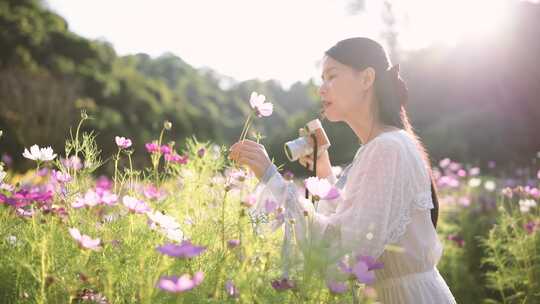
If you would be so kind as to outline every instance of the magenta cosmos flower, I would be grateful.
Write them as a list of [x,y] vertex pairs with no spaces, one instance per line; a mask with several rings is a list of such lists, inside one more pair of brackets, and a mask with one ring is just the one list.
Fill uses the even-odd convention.
[[160,148],[160,152],[164,154],[170,154],[172,151],[171,147],[167,145],[162,145]]
[[368,284],[372,284],[375,280],[375,275],[374,270],[383,268],[384,264],[376,261],[373,257],[369,256],[362,255],[356,257],[356,263],[352,267],[348,267],[343,261],[339,263],[340,269],[344,272],[355,276],[357,280],[361,283]]
[[188,156],[186,155],[181,156],[173,152],[174,153],[165,154],[164,159],[165,157],[165,161],[173,163],[182,164],[186,164],[188,161]]
[[143,201],[127,195],[123,197],[123,204],[128,208],[130,212],[142,214],[146,213],[150,211],[151,211],[150,207]]
[[100,248],[99,243],[100,245],[100,239],[93,239],[86,235],[81,234],[79,230],[76,228],[69,228],[69,232],[72,237],[76,240],[81,248],[86,249],[95,250],[99,250]]
[[198,271],[193,275],[193,279],[189,274],[185,274],[179,277],[175,276],[166,276],[161,278],[158,283],[158,287],[163,290],[173,293],[178,293],[190,290],[201,284],[204,278],[204,272]]
[[251,107],[255,110],[257,116],[260,117],[266,117],[271,115],[273,111],[273,104],[265,101],[266,100],[265,96],[256,92],[252,92],[250,99],[250,103]]
[[146,150],[150,153],[158,153],[162,150],[160,150],[160,146],[156,143],[146,143],[145,146]]
[[122,149],[126,149],[132,146],[132,141],[128,138],[116,136],[115,139],[115,141],[118,147]]
[[206,247],[193,245],[189,240],[187,240],[178,245],[170,243],[156,248],[160,253],[173,257],[186,258],[190,258],[195,257],[199,255],[206,250]]
[[334,187],[325,179],[320,179],[317,177],[311,177],[305,180],[305,185],[309,192],[314,196],[316,200],[323,199],[330,200],[339,197],[339,191]]

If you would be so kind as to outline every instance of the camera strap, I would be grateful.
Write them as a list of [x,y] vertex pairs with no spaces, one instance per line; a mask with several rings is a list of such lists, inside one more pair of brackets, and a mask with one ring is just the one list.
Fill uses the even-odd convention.
[[[318,149],[318,145],[317,138],[315,134],[311,134],[311,138],[312,138],[314,142],[313,161],[313,175],[316,176],[317,170]],[[305,194],[305,198],[308,199],[309,197],[309,192],[307,188],[306,187]],[[312,202],[314,205],[315,201],[314,198],[312,196]],[[309,172],[309,165],[307,168]]]

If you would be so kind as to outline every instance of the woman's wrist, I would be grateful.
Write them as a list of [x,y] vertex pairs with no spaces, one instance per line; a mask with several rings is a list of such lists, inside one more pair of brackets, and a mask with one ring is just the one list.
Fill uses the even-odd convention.
[[270,164],[265,170],[260,180],[263,183],[268,183],[268,181],[272,178],[274,174],[278,173],[277,167],[273,164]]

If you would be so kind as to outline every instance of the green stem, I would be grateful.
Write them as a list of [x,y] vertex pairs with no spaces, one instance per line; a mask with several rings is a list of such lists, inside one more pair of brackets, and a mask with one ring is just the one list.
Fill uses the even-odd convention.
[[78,152],[80,151],[79,146],[79,134],[80,128],[85,119],[81,119],[77,127],[75,139],[75,157],[78,157]]
[[42,243],[41,244],[41,272],[40,293],[40,303],[46,303],[45,287],[46,281],[46,271],[45,256],[46,238],[44,238]]
[[114,180],[114,193],[117,193],[117,180],[118,164],[120,157],[121,149],[119,148],[115,159],[115,163]]
[[128,238],[130,243],[131,243],[133,231],[133,214],[131,214],[129,215],[130,223],[129,235]]
[[252,116],[252,113],[250,113],[250,114],[246,120],[246,122],[244,124],[241,135],[239,141],[241,141],[246,138],[245,137],[247,133],[249,127],[248,125],[251,120]]
[[224,253],[226,249],[225,248],[225,209],[227,194],[229,192],[225,192],[223,199],[222,208],[221,220],[222,228],[221,226],[222,242],[222,247]]
[[357,304],[359,303],[357,298],[356,295],[356,285],[354,281],[352,280],[350,280],[351,284],[351,290],[352,302],[353,304]]
[[247,124],[246,130],[244,134],[244,136],[242,140],[245,140],[248,135],[249,128],[250,128],[252,123],[252,119],[249,119],[248,122],[248,126]]
[[133,166],[131,157],[131,153],[129,153],[128,156],[130,168],[129,177],[129,184],[130,190],[133,190]]

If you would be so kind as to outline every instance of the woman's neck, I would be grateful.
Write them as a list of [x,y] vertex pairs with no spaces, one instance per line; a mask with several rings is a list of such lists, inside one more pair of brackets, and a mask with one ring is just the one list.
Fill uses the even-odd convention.
[[372,116],[367,119],[361,120],[357,119],[351,122],[347,122],[351,128],[358,138],[361,144],[366,144],[381,133],[389,131],[398,130],[398,128],[391,126],[385,125],[377,121],[373,121]]

